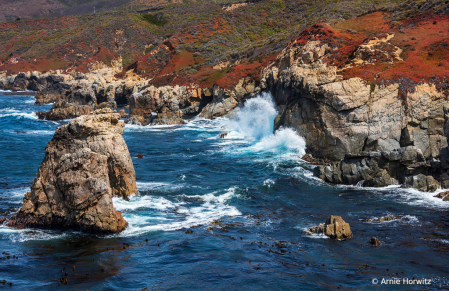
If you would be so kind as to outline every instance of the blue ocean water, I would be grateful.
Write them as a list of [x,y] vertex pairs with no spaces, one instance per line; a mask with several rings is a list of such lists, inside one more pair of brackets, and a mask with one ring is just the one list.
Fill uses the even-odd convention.
[[[12,282],[12,287],[0,283],[0,287],[15,290],[47,290],[54,288],[69,290],[332,290],[338,289],[377,290],[380,285],[373,285],[372,279],[431,279],[432,285],[382,285],[384,289],[401,290],[448,289],[449,238],[447,209],[449,204],[433,197],[436,193],[423,193],[391,187],[379,189],[328,185],[313,177],[311,171],[313,167],[300,159],[306,147],[303,139],[290,129],[282,129],[273,134],[273,121],[277,112],[268,94],[248,101],[234,117],[211,120],[195,118],[184,125],[151,127],[127,125],[124,134],[136,171],[139,193],[128,201],[116,198],[113,203],[129,223],[129,228],[119,235],[101,236],[69,231],[53,231],[32,229],[18,230],[0,226],[0,281]],[[33,111],[50,109],[51,105],[35,106],[33,96],[4,92],[0,93],[0,149],[3,157],[0,166],[0,216],[9,216],[19,208],[44,157],[45,147],[57,127],[65,122],[39,121]],[[322,223],[330,214],[341,215],[350,225],[355,237],[346,241],[331,240],[321,236],[306,236],[303,229]],[[387,215],[402,215],[404,219],[381,223],[367,223],[362,220]],[[374,236],[384,242],[380,247],[372,247],[368,241]],[[217,137],[221,132],[229,132],[224,140]],[[60,282],[62,276],[68,278],[67,286]],[[143,153],[144,159],[134,158]]]

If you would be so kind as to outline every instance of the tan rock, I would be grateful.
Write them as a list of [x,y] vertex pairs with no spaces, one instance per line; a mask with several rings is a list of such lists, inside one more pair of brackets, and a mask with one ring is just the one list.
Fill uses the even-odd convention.
[[314,227],[309,228],[309,230],[305,232],[310,235],[311,234],[324,234],[330,238],[339,239],[347,239],[352,237],[353,235],[351,230],[349,224],[344,221],[341,216],[334,216],[332,215],[326,219],[326,222]]
[[126,197],[137,192],[134,168],[125,142],[122,136],[124,128],[124,123],[119,121],[120,115],[109,109],[96,110],[93,114],[79,117],[57,129],[52,140],[47,144],[45,157],[32,184],[31,191],[26,194],[21,210],[10,219],[7,226],[19,228],[31,227],[42,228],[80,229],[87,232],[116,233],[121,231],[128,225],[119,212],[113,209],[112,196]]

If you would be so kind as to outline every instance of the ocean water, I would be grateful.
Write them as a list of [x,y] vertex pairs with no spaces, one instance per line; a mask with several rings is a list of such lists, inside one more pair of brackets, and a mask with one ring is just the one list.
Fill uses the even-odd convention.
[[[313,177],[311,171],[313,167],[300,159],[306,148],[305,140],[288,127],[273,134],[273,120],[278,113],[268,94],[249,100],[233,117],[210,120],[195,118],[184,125],[149,127],[126,125],[124,136],[134,163],[139,193],[126,201],[116,198],[112,202],[130,224],[122,234],[103,236],[71,231],[54,231],[33,229],[17,230],[0,226],[0,281],[12,282],[11,286],[0,283],[0,288],[15,290],[48,290],[55,288],[66,290],[344,290],[421,290],[448,289],[449,237],[448,203],[432,197],[436,194],[401,189],[397,186],[378,189],[328,185]],[[0,148],[2,155],[0,166],[0,217],[17,211],[44,157],[45,147],[57,127],[64,123],[38,120],[33,111],[48,110],[52,105],[35,106],[33,96],[16,95],[2,91],[0,95]],[[306,236],[303,229],[322,223],[330,214],[341,215],[350,225],[355,237],[346,241],[332,240],[322,236]],[[431,279],[431,285],[379,285],[382,279]],[[363,219],[401,214],[404,219],[381,223],[364,223]],[[380,247],[372,247],[368,241],[374,236],[384,242]],[[229,132],[223,140],[218,137],[221,132]],[[60,283],[62,276],[67,278],[68,285]],[[134,158],[143,153],[144,159]],[[378,286],[371,282],[378,278]]]

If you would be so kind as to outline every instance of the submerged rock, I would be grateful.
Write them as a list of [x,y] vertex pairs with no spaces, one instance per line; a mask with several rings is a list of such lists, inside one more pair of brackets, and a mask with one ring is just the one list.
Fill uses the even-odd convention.
[[331,238],[338,239],[345,239],[352,238],[353,234],[348,223],[346,223],[340,216],[336,216],[330,215],[326,220],[326,222],[314,227],[310,227],[306,233],[310,235],[313,234],[323,234]]
[[73,120],[69,123],[58,128],[46,148],[46,154],[31,187],[31,192],[26,193],[22,208],[9,221],[7,225],[11,227],[20,228],[33,227],[51,229],[55,228],[80,230],[89,232],[104,233],[116,233],[122,231],[128,225],[120,213],[113,208],[112,197],[117,196],[125,198],[130,195],[137,192],[134,167],[125,142],[122,136],[124,129],[124,123],[119,121],[120,115],[109,109],[101,109],[89,115],[82,116]]

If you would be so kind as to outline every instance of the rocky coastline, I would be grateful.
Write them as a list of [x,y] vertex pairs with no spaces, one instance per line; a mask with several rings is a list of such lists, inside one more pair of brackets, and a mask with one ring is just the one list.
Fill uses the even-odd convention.
[[[423,191],[434,191],[439,188],[449,188],[449,150],[448,145],[449,111],[447,81],[444,77],[423,77],[418,81],[413,81],[414,73],[411,69],[408,77],[385,79],[378,77],[385,72],[385,66],[390,70],[412,64],[406,58],[406,54],[412,54],[415,50],[405,51],[409,45],[401,46],[395,38],[401,39],[405,36],[413,41],[416,26],[430,27],[432,23],[422,21],[397,28],[391,26],[383,12],[375,12],[362,17],[388,24],[392,27],[378,33],[368,35],[348,29],[335,28],[328,24],[316,24],[303,31],[290,41],[274,60],[262,69],[259,78],[247,75],[240,75],[228,87],[222,80],[209,87],[203,87],[198,84],[183,85],[174,81],[164,86],[155,86],[151,78],[146,78],[139,68],[139,61],[129,67],[126,72],[114,67],[104,67],[85,73],[66,73],[58,71],[42,74],[38,72],[20,73],[14,76],[0,75],[0,87],[12,90],[36,90],[36,104],[54,102],[49,112],[36,112],[40,119],[55,120],[69,119],[91,114],[95,109],[129,107],[129,114],[121,113],[126,123],[141,125],[181,124],[195,116],[211,119],[228,115],[250,98],[261,92],[271,92],[280,114],[275,119],[274,128],[291,127],[306,140],[307,150],[305,160],[317,166],[314,171],[315,175],[328,183],[378,187],[398,184]],[[165,43],[169,53],[176,55],[171,46]],[[371,75],[362,75],[359,70],[369,70]]]

